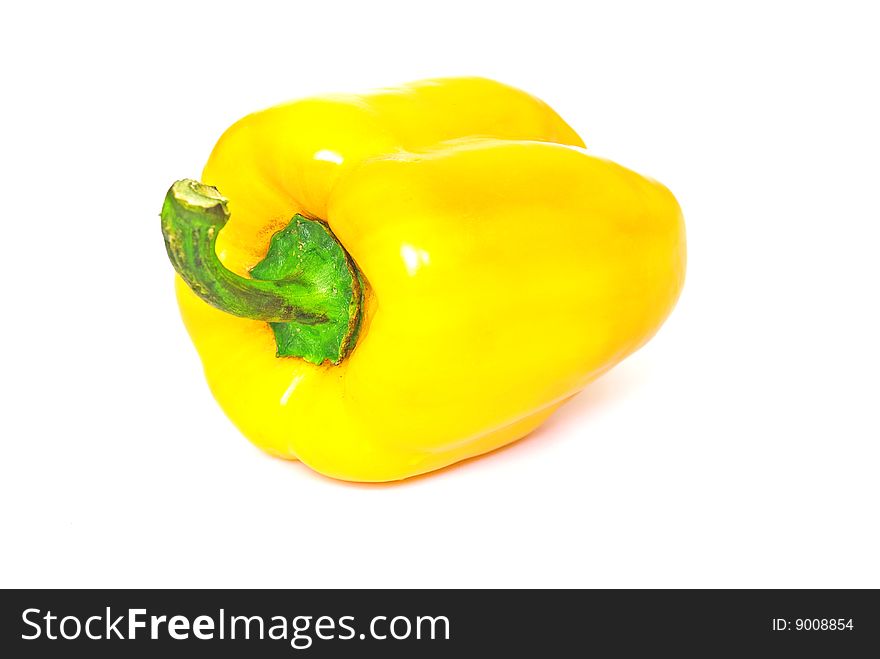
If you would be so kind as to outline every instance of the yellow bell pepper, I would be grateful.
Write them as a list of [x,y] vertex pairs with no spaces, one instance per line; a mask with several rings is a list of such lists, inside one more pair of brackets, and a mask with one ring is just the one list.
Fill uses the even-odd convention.
[[392,481],[428,472],[506,445],[528,434],[586,385],[645,343],[671,312],[683,285],[686,257],[684,224],[677,201],[663,185],[585,151],[578,135],[546,104],[517,89],[482,78],[427,80],[359,95],[328,95],[285,104],[244,117],[221,136],[204,169],[202,183],[181,180],[170,189],[161,215],[166,246],[178,273],[176,289],[183,320],[201,358],[212,393],[242,433],[259,447],[281,458],[298,459],[326,476],[353,481]]

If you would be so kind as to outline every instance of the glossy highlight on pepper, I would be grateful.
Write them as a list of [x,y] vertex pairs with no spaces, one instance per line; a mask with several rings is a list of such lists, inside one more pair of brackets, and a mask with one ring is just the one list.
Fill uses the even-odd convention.
[[487,452],[527,435],[587,384],[645,343],[671,312],[684,282],[686,254],[683,218],[673,195],[661,184],[587,152],[577,134],[545,103],[519,90],[484,78],[427,80],[361,94],[326,95],[283,104],[245,117],[224,133],[209,158],[200,182],[180,181],[170,189],[161,216],[167,251],[177,272],[176,289],[183,320],[201,358],[213,394],[232,421],[254,444],[279,457],[299,460],[328,477],[365,482],[400,480]]

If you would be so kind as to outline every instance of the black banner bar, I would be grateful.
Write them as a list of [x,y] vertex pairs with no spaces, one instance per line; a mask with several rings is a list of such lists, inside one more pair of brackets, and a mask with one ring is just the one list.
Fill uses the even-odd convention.
[[524,656],[567,656],[599,650],[635,656],[648,645],[664,655],[671,651],[674,656],[711,656],[736,650],[754,656],[771,652],[845,656],[856,650],[880,650],[880,596],[873,590],[672,590],[584,591],[512,590],[490,591],[432,590],[180,590],[9,590],[0,592],[0,647],[6,657],[61,657],[76,653],[91,657],[147,656],[190,657],[221,651],[249,657],[337,657],[379,654],[390,657],[456,656],[460,652],[480,650]]

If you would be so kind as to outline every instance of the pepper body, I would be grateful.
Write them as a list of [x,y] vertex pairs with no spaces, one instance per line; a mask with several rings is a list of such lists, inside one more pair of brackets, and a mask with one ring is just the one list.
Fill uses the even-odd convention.
[[286,104],[245,117],[222,136],[203,171],[203,183],[216,187],[227,199],[231,217],[216,239],[217,256],[226,268],[244,277],[266,255],[271,237],[297,214],[325,221],[364,277],[363,305],[359,336],[351,352],[338,364],[279,357],[268,323],[234,316],[206,304],[178,277],[177,293],[183,319],[201,357],[212,392],[230,418],[253,443],[276,456],[300,460],[325,475],[352,481],[392,481],[424,473],[502,446],[528,434],[566,400],[648,340],[673,308],[683,284],[685,265],[684,225],[678,205],[666,187],[615,164],[587,154],[579,137],[546,104],[518,90],[485,79],[452,79],[421,82],[368,94],[327,96]]

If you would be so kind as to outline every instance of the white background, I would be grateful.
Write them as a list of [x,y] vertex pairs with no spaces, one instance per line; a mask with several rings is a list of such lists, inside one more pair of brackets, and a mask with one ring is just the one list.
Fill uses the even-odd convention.
[[[297,586],[880,587],[878,360],[880,133],[878,18],[871,3],[680,3],[382,3],[354,3],[192,3],[7,5],[0,17],[3,101],[0,106],[2,433],[0,471],[0,586]],[[689,273],[681,303],[653,342],[586,390],[530,438],[484,458],[397,486],[341,484],[261,453],[240,436],[214,403],[178,316],[157,216],[165,190],[174,179],[197,176],[215,140],[230,123],[252,110],[314,92],[356,90],[435,75],[487,75],[529,90],[549,102],[582,134],[591,150],[665,182],[682,202],[689,232]]]

